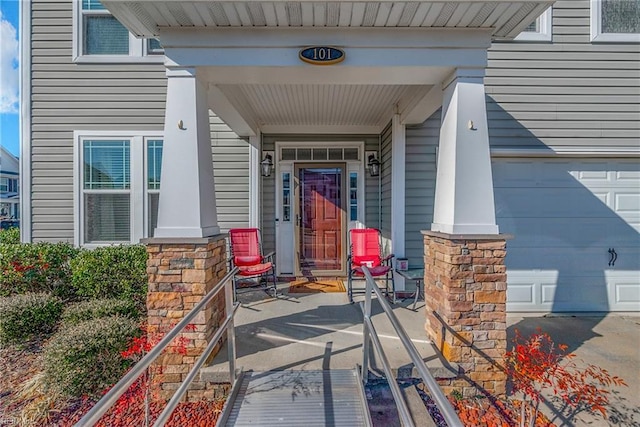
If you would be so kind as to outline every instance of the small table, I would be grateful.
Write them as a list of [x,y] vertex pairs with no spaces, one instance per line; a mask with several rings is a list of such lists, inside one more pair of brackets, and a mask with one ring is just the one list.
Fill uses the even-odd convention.
[[424,268],[411,268],[407,270],[396,270],[396,272],[406,279],[409,280],[414,280],[416,285],[416,290],[414,295],[413,310],[415,309],[420,292],[422,282],[424,279]]

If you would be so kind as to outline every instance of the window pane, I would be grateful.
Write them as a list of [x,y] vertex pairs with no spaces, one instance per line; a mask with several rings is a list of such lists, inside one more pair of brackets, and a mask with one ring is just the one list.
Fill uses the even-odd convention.
[[149,226],[148,236],[153,238],[155,229],[157,226],[158,213],[159,193],[149,193],[148,196],[148,228]]
[[636,0],[602,0],[602,33],[640,33],[640,1]]
[[117,19],[110,15],[88,15],[84,17],[84,53],[91,55],[103,55],[107,54],[124,55],[129,55],[129,32]]
[[100,0],[82,0],[82,9],[85,10],[103,10],[105,9]]
[[358,148],[345,148],[344,151],[344,160],[359,160],[358,153],[359,152]]
[[129,189],[130,185],[130,164],[129,141],[125,140],[119,141],[94,141],[86,140],[84,143],[84,189]]
[[148,189],[156,190],[160,188],[160,178],[162,159],[162,154],[163,140],[149,140],[147,144],[147,180]]
[[160,43],[157,39],[148,39],[147,42],[147,53],[152,54],[163,54],[164,50]]
[[536,33],[539,32],[539,24],[540,18],[537,18],[536,21],[533,22],[522,31],[527,32],[532,32]]
[[84,215],[85,243],[98,242],[130,242],[130,194],[84,194]]

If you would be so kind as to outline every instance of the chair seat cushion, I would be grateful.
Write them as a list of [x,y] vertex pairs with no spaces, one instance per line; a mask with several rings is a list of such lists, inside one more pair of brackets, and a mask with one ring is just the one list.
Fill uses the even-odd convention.
[[234,265],[239,266],[253,266],[261,263],[262,261],[262,256],[260,255],[252,255],[250,256],[235,256],[233,262],[234,260]]
[[272,269],[272,261],[267,263],[263,263],[249,266],[238,266],[239,270],[238,275],[243,276],[253,276],[265,273]]
[[[385,275],[391,270],[391,266],[375,266],[377,267],[373,267],[369,268],[369,271],[373,277],[377,277],[380,276]],[[359,276],[364,276],[364,274],[361,267],[354,267],[352,271],[355,274]]]

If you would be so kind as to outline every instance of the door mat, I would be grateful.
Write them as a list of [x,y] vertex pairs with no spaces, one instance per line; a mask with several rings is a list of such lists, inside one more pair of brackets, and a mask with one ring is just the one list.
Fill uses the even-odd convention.
[[318,293],[341,292],[346,292],[345,286],[341,280],[313,278],[314,279],[304,279],[291,282],[289,288],[289,293]]

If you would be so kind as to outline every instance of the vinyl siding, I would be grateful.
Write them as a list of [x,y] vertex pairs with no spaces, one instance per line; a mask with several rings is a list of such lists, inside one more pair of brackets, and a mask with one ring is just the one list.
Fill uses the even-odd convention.
[[409,266],[422,266],[424,261],[423,256],[424,248],[423,237],[420,230],[429,230],[433,219],[436,173],[436,157],[440,125],[440,112],[438,111],[420,127],[407,127],[406,132],[405,207],[405,256],[409,261]]
[[561,148],[598,146],[611,147],[637,147],[640,132],[640,43],[590,43],[590,0],[558,0],[553,7],[553,42],[534,42],[518,41],[494,43],[488,52],[486,86],[490,141],[493,148]]
[[[33,0],[32,5],[32,68],[31,72],[32,92],[32,240],[37,241],[73,241],[73,178],[74,174],[73,153],[73,131],[157,131],[161,135],[164,125],[166,90],[165,66],[161,64],[77,64],[72,62],[72,3],[68,1]],[[213,114],[211,120],[212,149],[219,221],[222,230],[248,223],[248,143],[238,137]]]
[[391,160],[392,150],[392,127],[390,122],[381,133],[380,156],[381,167],[380,174],[380,205],[381,213],[380,228],[383,240],[383,245],[386,251],[390,246],[389,242],[391,238],[391,215],[392,207],[391,203],[392,173],[392,164]]

